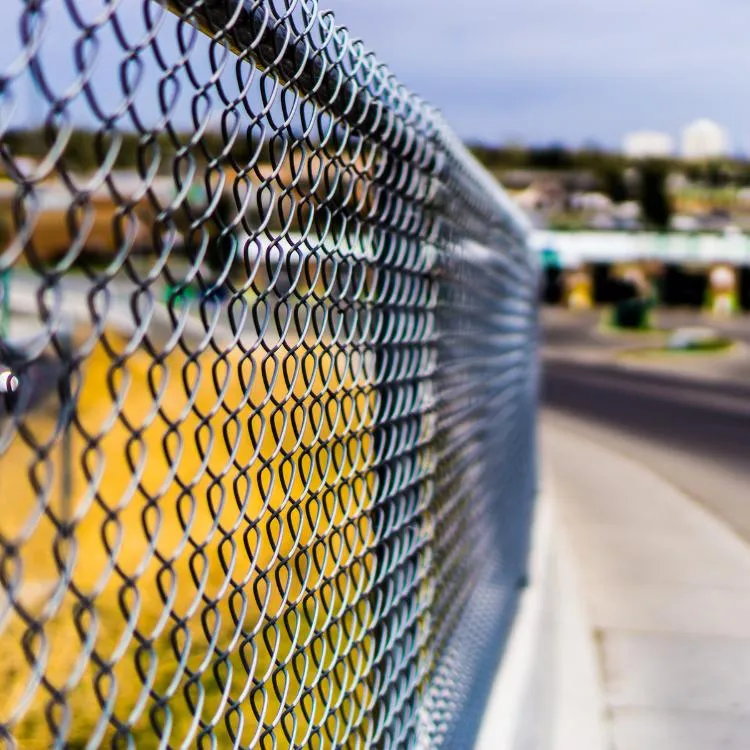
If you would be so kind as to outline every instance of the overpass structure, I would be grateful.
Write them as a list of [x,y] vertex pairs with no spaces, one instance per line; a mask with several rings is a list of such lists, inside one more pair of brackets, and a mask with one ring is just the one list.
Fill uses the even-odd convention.
[[534,234],[532,241],[538,252],[551,259],[555,257],[562,268],[577,268],[586,263],[597,263],[646,262],[655,261],[705,265],[717,263],[750,264],[750,237],[742,233],[712,234],[663,233],[647,232],[585,232],[539,231]]
[[750,237],[740,232],[720,234],[593,232],[536,231],[532,243],[545,269],[544,296],[547,302],[584,307],[599,304],[612,304],[634,295],[645,295],[666,306],[708,307],[717,311],[731,312],[750,308]]

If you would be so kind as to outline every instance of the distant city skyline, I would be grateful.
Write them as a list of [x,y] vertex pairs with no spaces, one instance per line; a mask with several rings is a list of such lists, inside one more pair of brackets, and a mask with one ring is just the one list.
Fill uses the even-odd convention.
[[[683,156],[687,158],[701,158],[740,155],[746,157],[750,156],[748,151],[737,149],[731,132],[719,122],[707,117],[700,117],[682,124],[674,133],[646,127],[624,133],[618,142],[606,145],[594,138],[587,138],[579,144],[568,144],[558,137],[534,142],[516,138],[498,142],[499,146],[516,146],[532,148],[540,148],[556,146],[575,148],[598,148],[636,158],[649,157]],[[489,146],[494,145],[489,141],[480,143]]]
[[670,134],[652,130],[638,130],[625,135],[622,146],[622,151],[625,155],[636,158],[672,156],[675,152],[675,139]]
[[702,118],[691,123],[683,129],[681,139],[681,155],[689,159],[701,159],[721,157],[731,153],[731,139],[727,131],[721,124],[706,118]]
[[668,133],[651,130],[640,130],[626,134],[622,143],[622,153],[633,158],[680,156],[689,159],[707,159],[727,156],[732,154],[731,137],[723,125],[708,118],[699,118],[683,126],[679,135],[679,141]]

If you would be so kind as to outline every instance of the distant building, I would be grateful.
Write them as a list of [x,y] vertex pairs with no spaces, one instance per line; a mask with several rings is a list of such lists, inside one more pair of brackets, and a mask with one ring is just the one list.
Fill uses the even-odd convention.
[[700,221],[696,216],[685,214],[676,214],[671,219],[670,226],[673,231],[682,232],[697,232],[700,228]]
[[669,193],[673,195],[689,188],[691,183],[688,177],[684,174],[680,172],[671,172],[667,179],[667,188]]
[[623,153],[627,156],[633,158],[649,158],[668,157],[674,153],[674,140],[669,134],[657,131],[649,131],[645,130],[630,133],[625,136],[623,143]]
[[682,154],[684,158],[692,160],[718,158],[728,155],[729,150],[729,139],[726,130],[716,122],[706,119],[700,119],[686,126],[682,133]]
[[606,212],[611,210],[613,206],[612,200],[606,195],[600,192],[579,192],[572,195],[570,199],[570,205],[574,210],[594,212]]
[[641,220],[641,205],[636,201],[626,201],[615,206],[613,213],[616,219],[622,224],[633,225]]
[[525,211],[547,213],[561,211],[566,208],[567,193],[560,181],[552,179],[541,179],[528,186],[525,190],[515,193],[514,198],[517,204]]

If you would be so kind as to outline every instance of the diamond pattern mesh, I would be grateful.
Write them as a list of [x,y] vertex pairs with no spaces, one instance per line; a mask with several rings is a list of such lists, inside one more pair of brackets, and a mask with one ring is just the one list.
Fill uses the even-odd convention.
[[8,747],[218,748],[469,747],[522,579],[534,483],[536,280],[523,222],[490,177],[477,166],[435,110],[407,91],[365,47],[312,0],[176,0],[161,4],[147,0],[8,0],[0,72],[0,370],[8,373],[0,400],[0,735]]

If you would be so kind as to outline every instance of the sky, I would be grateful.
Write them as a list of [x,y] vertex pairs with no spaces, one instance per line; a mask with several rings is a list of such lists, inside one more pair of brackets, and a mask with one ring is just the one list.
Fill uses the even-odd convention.
[[511,140],[542,143],[560,141],[577,145],[590,140],[611,148],[620,145],[624,133],[642,128],[663,130],[677,137],[684,124],[700,117],[713,118],[729,129],[736,147],[750,151],[750,2],[743,0],[325,0],[340,22],[366,41],[407,85],[441,108],[452,125],[463,137],[491,142]]
[[[321,0],[321,7],[333,9],[339,22],[378,54],[407,86],[440,108],[453,127],[464,139],[489,143],[516,142],[540,144],[559,142],[574,146],[589,143],[616,149],[627,132],[644,128],[663,130],[677,137],[684,124],[701,117],[713,118],[729,129],[736,151],[750,152],[750,42],[750,2],[746,0]],[[72,25],[62,0],[49,0],[42,56],[57,91],[71,90],[76,78],[71,61]],[[17,18],[23,0],[4,0],[4,22],[0,27],[0,74],[19,60]],[[120,94],[102,63],[116,44],[111,34],[102,36],[95,78],[103,102],[113,108]],[[138,0],[122,0],[117,13],[125,29],[138,36],[142,3]],[[19,78],[14,87],[17,119],[41,110]],[[91,19],[101,12],[103,0],[75,0],[84,17]],[[0,118],[8,116],[9,98],[0,99]],[[162,46],[176,56],[176,45],[167,39]],[[153,97],[154,85],[144,87],[144,98]],[[175,36],[167,18],[164,37]]]

